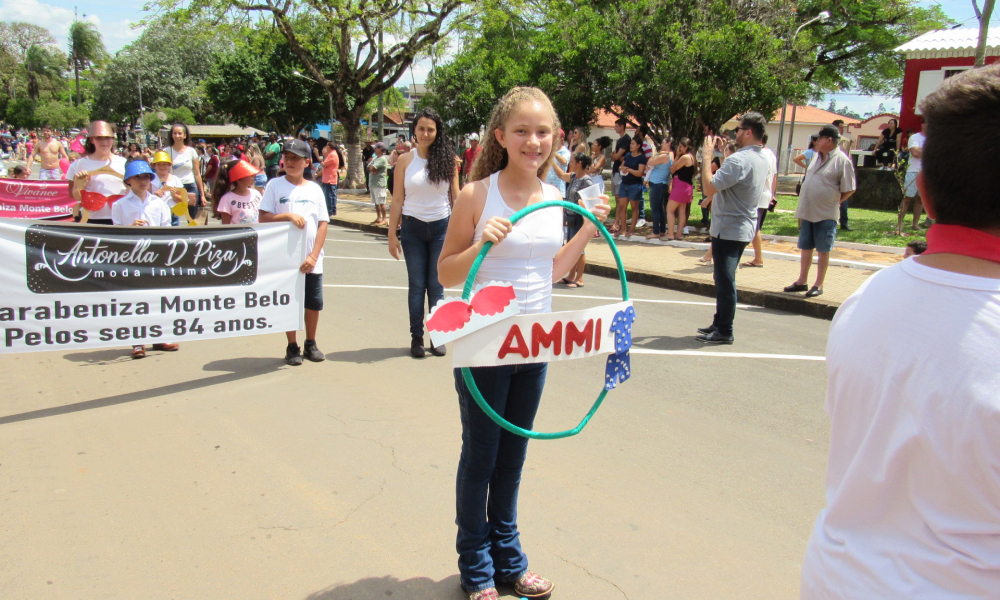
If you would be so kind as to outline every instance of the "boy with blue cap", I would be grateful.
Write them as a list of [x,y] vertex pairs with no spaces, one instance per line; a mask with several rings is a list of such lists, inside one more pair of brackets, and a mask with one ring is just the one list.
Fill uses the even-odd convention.
[[[114,225],[127,226],[171,226],[171,211],[165,201],[150,191],[152,184],[154,173],[148,163],[143,160],[134,160],[125,166],[124,182],[131,189],[128,194],[114,203],[112,207],[112,221]],[[175,351],[179,349],[179,343],[159,343],[152,346],[154,350],[165,351]],[[144,345],[133,345],[132,359],[144,358],[146,354]]]
[[137,226],[171,226],[171,213],[170,209],[164,200],[151,193],[152,182],[155,174],[147,162],[143,160],[134,160],[126,165],[124,182],[132,191],[112,205],[112,221],[114,225]]

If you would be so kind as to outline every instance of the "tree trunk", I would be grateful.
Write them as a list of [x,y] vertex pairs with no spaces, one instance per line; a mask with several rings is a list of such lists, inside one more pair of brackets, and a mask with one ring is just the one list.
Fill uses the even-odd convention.
[[978,44],[975,53],[975,67],[980,67],[985,66],[985,54],[990,21],[995,4],[995,0],[985,0],[983,8],[980,17],[980,26]]
[[[345,135],[348,154],[348,174],[347,189],[364,189],[364,176],[365,168],[362,157],[362,148],[360,136],[360,125],[353,127],[345,127]],[[351,119],[342,121],[345,123],[358,122],[357,117]]]
[[74,59],[74,68],[76,87],[76,106],[79,106],[81,102],[80,94],[79,73],[79,68],[78,64]]

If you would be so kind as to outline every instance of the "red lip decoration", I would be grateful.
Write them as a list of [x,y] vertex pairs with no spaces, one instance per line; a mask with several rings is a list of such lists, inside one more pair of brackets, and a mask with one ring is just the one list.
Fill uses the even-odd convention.
[[106,204],[110,205],[119,199],[124,197],[124,194],[118,195],[106,196],[100,193],[81,190],[81,204],[83,208],[91,212],[99,210]]
[[488,285],[477,291],[470,302],[460,299],[451,300],[437,307],[433,316],[427,320],[427,328],[431,330],[446,333],[458,330],[465,326],[471,319],[473,313],[486,317],[492,316],[502,313],[510,303],[516,297],[512,287],[508,285]]

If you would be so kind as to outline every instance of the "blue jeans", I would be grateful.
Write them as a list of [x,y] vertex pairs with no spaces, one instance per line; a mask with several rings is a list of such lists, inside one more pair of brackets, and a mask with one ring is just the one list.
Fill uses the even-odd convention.
[[403,250],[408,277],[408,302],[410,322],[410,332],[412,337],[422,337],[424,332],[424,298],[426,294],[429,307],[433,307],[444,297],[444,289],[438,279],[437,263],[440,255],[449,221],[447,218],[431,222],[425,222],[413,217],[404,215],[402,219],[400,242]]
[[717,238],[712,238],[712,246],[714,269],[714,277],[716,296],[716,311],[713,321],[713,326],[717,327],[720,333],[724,335],[733,335],[733,329],[737,300],[737,292],[735,280],[737,267],[745,249],[749,242],[734,241]]
[[197,186],[195,183],[183,184],[183,188],[188,192],[189,197],[193,195],[196,199],[195,205],[189,205],[188,208],[189,216],[193,221],[196,217],[198,212],[198,208],[203,205],[201,196]]
[[335,216],[337,213],[337,198],[338,188],[337,184],[331,184],[323,183],[322,186],[326,200],[326,202],[329,216]]
[[[462,586],[469,592],[495,587],[495,581],[514,581],[528,570],[528,560],[521,548],[517,523],[517,499],[522,470],[526,456],[528,439],[501,429],[476,404],[464,382],[460,369],[454,369],[456,389],[458,393],[462,426],[462,451],[457,473],[456,502],[458,534],[456,544]],[[509,422],[526,429],[531,429],[544,386],[547,363],[471,368],[477,386],[488,404]]]
[[650,203],[652,214],[652,231],[654,235],[662,235],[666,233],[666,211],[665,206],[669,188],[669,184],[665,183],[650,183]]

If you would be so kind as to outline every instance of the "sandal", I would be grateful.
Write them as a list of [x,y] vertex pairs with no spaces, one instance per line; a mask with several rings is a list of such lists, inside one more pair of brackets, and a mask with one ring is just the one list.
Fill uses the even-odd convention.
[[746,262],[741,264],[743,265],[740,266],[747,267],[753,267],[764,268],[764,263],[758,264],[751,261],[750,261]]
[[581,288],[584,287],[584,283],[581,281],[576,281],[573,283],[575,283],[577,288]]
[[571,283],[571,282],[572,281],[567,278],[563,278],[556,283],[561,284],[567,285]]
[[567,283],[567,288],[574,289],[580,287],[582,287],[576,283],[571,281],[572,282]]

